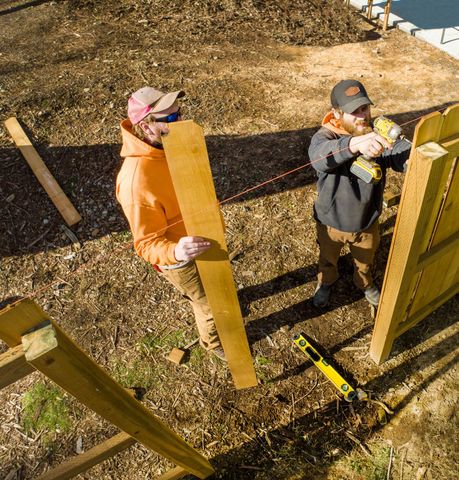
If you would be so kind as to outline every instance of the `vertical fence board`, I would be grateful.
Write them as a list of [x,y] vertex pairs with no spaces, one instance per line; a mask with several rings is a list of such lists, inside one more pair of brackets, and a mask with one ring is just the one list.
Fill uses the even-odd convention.
[[[438,296],[442,295],[452,285],[457,283],[459,268],[459,249],[457,247],[440,258],[434,263],[426,267],[423,271],[409,315],[413,315],[427,304],[431,302]],[[432,247],[434,247],[454,234],[459,231],[459,170],[456,163],[450,185],[441,211],[441,215],[432,241]]]
[[446,109],[443,115],[444,119],[442,126],[439,140],[446,139],[458,133],[459,129],[459,104],[451,106]]
[[[416,147],[430,140],[430,138],[438,138],[440,133],[443,120],[442,115],[437,111],[423,117],[418,123],[416,127],[407,171],[404,184],[401,195],[397,218],[395,224],[392,242],[388,257],[385,278],[381,294],[383,295],[385,290],[386,278],[391,268],[391,266],[396,259],[393,252],[397,252],[396,258],[399,254],[399,251],[404,252],[403,248],[405,232],[399,234],[399,230],[409,231],[409,228],[414,229],[415,223],[413,217],[408,212],[404,213],[403,207],[406,197],[410,197],[413,187],[412,182],[408,182],[407,179],[410,175],[415,177],[417,171],[414,166],[416,151]],[[418,188],[414,188],[414,192],[418,193]],[[411,222],[408,227],[406,221]],[[404,215],[403,222],[401,220]]]
[[428,142],[439,142],[441,132],[444,120],[444,116],[439,112],[433,112],[422,117],[416,126],[414,135],[413,140],[413,149],[424,144]]
[[237,389],[258,385],[235,287],[228,255],[218,203],[215,192],[202,128],[189,119],[169,125],[170,132],[163,140],[167,160],[175,191],[188,235],[205,237],[211,241],[212,247],[197,258],[196,262],[224,351]]

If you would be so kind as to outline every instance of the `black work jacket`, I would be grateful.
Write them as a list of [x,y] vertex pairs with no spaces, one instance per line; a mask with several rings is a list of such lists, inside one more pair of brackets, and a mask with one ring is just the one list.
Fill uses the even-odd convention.
[[317,184],[318,197],[314,205],[314,217],[321,223],[345,232],[360,232],[370,227],[378,218],[382,209],[383,194],[386,178],[386,169],[390,167],[397,171],[404,172],[406,163],[411,149],[411,143],[405,139],[398,139],[394,144],[392,150],[386,149],[381,156],[374,160],[382,167],[382,179],[376,184],[368,184],[354,175],[350,170],[351,164],[358,155],[352,153],[349,149],[350,135],[339,134],[325,127],[321,127],[312,138],[308,153],[313,167],[316,171],[318,177]]

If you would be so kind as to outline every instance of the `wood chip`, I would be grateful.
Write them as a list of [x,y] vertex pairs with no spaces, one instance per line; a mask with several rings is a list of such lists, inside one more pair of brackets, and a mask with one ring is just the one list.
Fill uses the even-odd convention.
[[190,348],[199,342],[199,337],[198,337],[196,338],[181,348],[184,350],[186,350]]
[[228,255],[229,261],[231,261],[237,257],[242,251],[242,246],[238,246]]
[[62,224],[60,226],[61,229],[70,240],[74,243],[81,247],[81,245],[79,240],[77,237],[66,225]]
[[348,438],[350,439],[355,443],[362,449],[365,454],[371,457],[372,456],[371,452],[367,446],[360,440],[355,436],[351,433],[353,432],[346,431],[345,433]]
[[12,480],[16,478],[16,473],[19,471],[15,469],[13,470],[11,470],[4,479],[5,480]]
[[387,470],[386,480],[390,480],[391,469],[392,465],[393,457],[393,450],[394,450],[393,446],[391,446],[390,453],[389,461],[388,465]]
[[424,478],[427,471],[427,467],[423,466],[421,467],[419,467],[416,473],[416,479],[414,480],[421,480]]
[[242,469],[249,470],[263,471],[264,469],[260,467],[253,466],[247,465],[240,465],[241,470]]
[[83,440],[81,436],[79,436],[76,443],[76,447],[75,450],[77,454],[79,454],[83,453]]
[[182,350],[177,348],[173,348],[171,352],[170,352],[168,356],[168,360],[176,364],[181,364],[183,361],[186,352]]

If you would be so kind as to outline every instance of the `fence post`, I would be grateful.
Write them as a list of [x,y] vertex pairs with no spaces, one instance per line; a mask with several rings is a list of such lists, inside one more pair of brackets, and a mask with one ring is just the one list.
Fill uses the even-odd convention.
[[384,15],[383,26],[383,30],[386,31],[388,27],[388,23],[391,7],[392,0],[387,0],[386,3],[386,5],[384,9]]

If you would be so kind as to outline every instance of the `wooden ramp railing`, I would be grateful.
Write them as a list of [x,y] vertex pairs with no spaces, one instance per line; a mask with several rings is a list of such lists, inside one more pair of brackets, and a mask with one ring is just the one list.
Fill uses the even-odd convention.
[[384,280],[370,351],[371,358],[379,364],[386,360],[390,353],[394,340],[459,292],[459,169],[457,159],[459,152],[459,103],[447,109],[443,114],[436,112],[423,117],[416,128],[410,157]]
[[[382,27],[384,31],[386,31],[388,27],[388,22],[391,9],[392,0],[386,0],[386,3],[384,7],[384,18],[382,23]],[[372,12],[374,0],[368,0],[366,6],[362,6],[362,9],[366,8],[367,14],[366,12],[366,16],[368,20],[372,20],[373,17]],[[350,6],[350,0],[344,0],[344,4],[348,6]]]
[[203,479],[209,477],[214,471],[208,460],[165,425],[111,377],[76,345],[43,310],[31,300],[23,300],[0,310],[0,339],[6,342],[10,349],[0,356],[0,388],[10,384],[29,374],[37,369],[77,399],[122,430],[123,432],[82,454],[72,458],[40,476],[40,480],[63,479],[71,478],[132,445],[137,441],[167,458],[179,466],[164,474],[160,479],[180,479],[189,472]]

